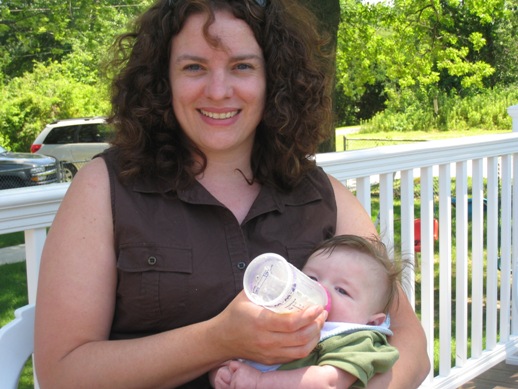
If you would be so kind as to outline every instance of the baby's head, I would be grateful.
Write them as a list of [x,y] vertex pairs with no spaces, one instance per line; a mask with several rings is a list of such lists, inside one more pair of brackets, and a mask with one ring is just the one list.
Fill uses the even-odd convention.
[[328,317],[328,321],[336,321],[375,325],[379,325],[385,321],[387,314],[397,295],[400,276],[402,271],[399,263],[391,260],[384,244],[377,238],[367,238],[354,235],[339,235],[325,241],[316,247],[303,268],[303,272],[320,283],[328,290],[331,300],[331,310]]

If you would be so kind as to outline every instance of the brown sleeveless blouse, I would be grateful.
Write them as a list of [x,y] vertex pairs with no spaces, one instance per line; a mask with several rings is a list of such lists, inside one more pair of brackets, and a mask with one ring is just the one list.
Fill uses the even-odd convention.
[[[111,339],[125,339],[145,336],[210,319],[222,311],[242,288],[243,277],[247,264],[258,255],[267,252],[278,253],[300,268],[315,245],[335,234],[337,213],[334,193],[328,178],[321,168],[315,167],[294,190],[286,195],[264,185],[241,226],[230,211],[213,197],[201,184],[196,183],[190,188],[173,193],[171,189],[165,191],[147,177],[128,186],[118,180],[114,153],[109,150],[101,155],[108,168],[110,182],[118,276],[116,303],[111,334]],[[182,388],[211,388],[206,377],[201,377]]]

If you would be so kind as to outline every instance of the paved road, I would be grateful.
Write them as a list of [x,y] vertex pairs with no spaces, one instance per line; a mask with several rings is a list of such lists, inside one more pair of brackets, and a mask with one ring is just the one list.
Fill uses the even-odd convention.
[[344,127],[336,130],[336,135],[345,135],[359,132],[361,128],[360,126],[352,126],[348,127]]
[[3,248],[0,249],[0,265],[11,263],[20,262],[25,260],[25,245],[21,243],[21,245]]

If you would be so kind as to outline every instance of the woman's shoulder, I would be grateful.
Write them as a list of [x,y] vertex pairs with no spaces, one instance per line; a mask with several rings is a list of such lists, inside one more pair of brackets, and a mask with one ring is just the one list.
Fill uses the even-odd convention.
[[92,198],[104,192],[109,186],[108,173],[105,161],[100,158],[95,158],[83,166],[74,177],[67,192],[71,193],[77,197],[83,197]]

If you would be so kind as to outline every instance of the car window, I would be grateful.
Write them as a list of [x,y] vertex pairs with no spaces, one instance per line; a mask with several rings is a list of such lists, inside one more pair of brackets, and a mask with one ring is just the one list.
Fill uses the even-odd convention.
[[93,124],[80,126],[79,139],[79,143],[99,143],[108,142],[111,135],[111,128],[104,124],[99,123],[97,124]]
[[45,144],[60,144],[75,143],[75,139],[74,134],[75,134],[76,126],[64,126],[62,127],[56,127],[51,130],[44,141]]
[[97,127],[98,132],[99,142],[106,142],[106,143],[110,141],[113,135],[113,131],[112,130],[108,125],[104,124],[98,124]]
[[78,137],[78,142],[81,143],[96,143],[101,142],[98,130],[98,128],[97,124],[90,124],[88,125],[84,125],[80,126]]

